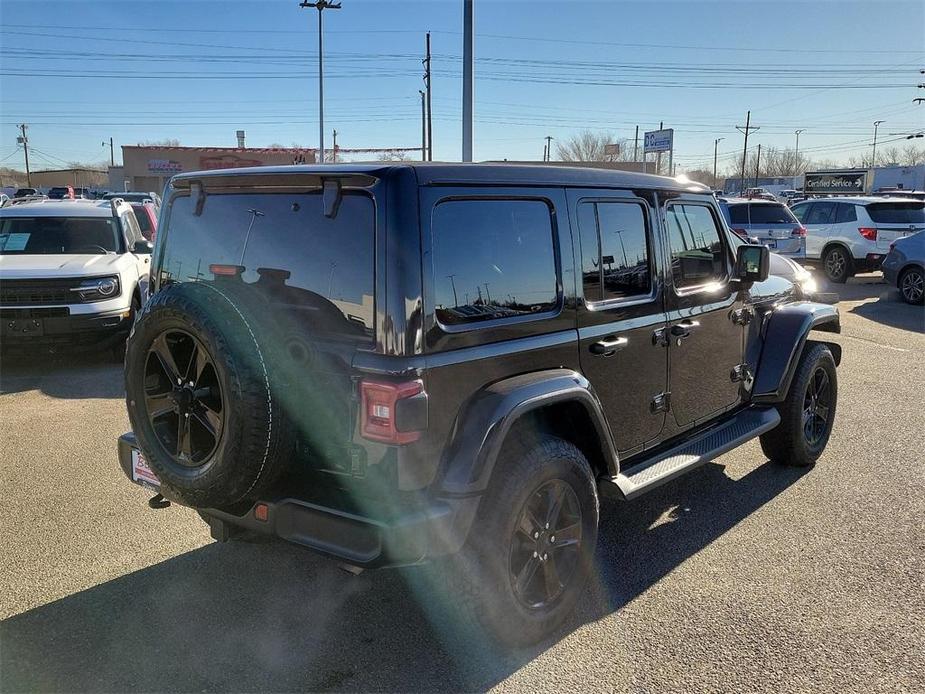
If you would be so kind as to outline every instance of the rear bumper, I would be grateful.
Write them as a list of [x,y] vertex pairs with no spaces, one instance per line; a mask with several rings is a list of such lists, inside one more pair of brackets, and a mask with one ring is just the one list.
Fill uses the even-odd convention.
[[[216,509],[196,509],[210,525],[213,538],[224,541],[241,529],[275,537],[303,546],[353,565],[365,568],[411,564],[433,557],[455,553],[462,547],[477,512],[480,496],[435,498],[425,504],[386,519],[369,517],[300,499],[283,497],[256,501],[240,513]],[[131,431],[118,438],[118,455],[121,468],[129,479],[152,491],[158,488],[148,483],[135,482],[132,473],[132,451],[138,447],[134,435]],[[258,520],[257,506],[266,506],[265,520]]]
[[109,346],[126,337],[131,327],[130,309],[121,309],[91,314],[68,314],[66,309],[19,308],[0,308],[0,324],[4,349],[65,346],[72,347],[92,347]]

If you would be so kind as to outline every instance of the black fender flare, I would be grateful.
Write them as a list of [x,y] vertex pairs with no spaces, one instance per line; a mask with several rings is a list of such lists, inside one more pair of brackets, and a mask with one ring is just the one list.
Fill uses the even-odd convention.
[[487,488],[496,462],[507,434],[515,422],[526,413],[556,403],[575,401],[584,407],[599,437],[605,462],[612,475],[617,473],[618,460],[611,433],[600,402],[587,379],[578,372],[567,369],[550,369],[514,376],[491,384],[474,395],[461,409],[452,433],[452,441],[445,454],[441,467],[443,471],[441,489],[444,494],[462,495],[480,493]]
[[[763,345],[752,390],[752,402],[759,404],[773,404],[783,401],[786,397],[801,354],[811,330],[840,333],[840,320],[837,306],[812,302],[802,302],[782,306],[770,312],[762,331]],[[831,348],[837,366],[841,360],[841,346],[831,342],[824,342]]]

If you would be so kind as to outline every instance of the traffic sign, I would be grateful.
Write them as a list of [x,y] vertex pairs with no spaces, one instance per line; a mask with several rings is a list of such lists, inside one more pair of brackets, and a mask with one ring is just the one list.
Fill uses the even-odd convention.
[[673,150],[673,129],[663,129],[661,130],[651,131],[644,133],[644,153],[657,152],[663,152]]

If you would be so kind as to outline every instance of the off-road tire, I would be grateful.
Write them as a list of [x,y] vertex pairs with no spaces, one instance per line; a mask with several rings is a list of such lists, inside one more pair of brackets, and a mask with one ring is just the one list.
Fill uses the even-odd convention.
[[[781,464],[803,467],[812,466],[823,452],[829,439],[836,412],[837,400],[837,372],[834,358],[827,345],[807,342],[785,400],[777,406],[782,420],[777,427],[759,437],[762,450],[771,461]],[[804,429],[804,406],[811,380],[820,368],[824,371],[830,385],[830,402],[824,429],[819,440],[812,444],[807,439]]]
[[[258,340],[241,309],[239,299],[234,300],[222,289],[203,283],[175,284],[156,293],[144,306],[134,324],[127,346],[125,376],[127,406],[133,430],[150,466],[160,479],[164,496],[194,507],[224,507],[255,496],[276,478],[288,459],[292,444],[291,428],[282,414],[264,346]],[[182,331],[199,341],[210,355],[221,392],[222,428],[212,454],[198,465],[181,464],[159,440],[149,419],[145,403],[146,362],[155,339],[168,331]]]
[[[597,536],[599,505],[594,477],[588,461],[576,446],[557,437],[543,436],[538,438],[529,437],[507,446],[493,473],[491,487],[481,502],[476,518],[461,553],[438,561],[428,569],[434,596],[445,608],[443,626],[456,632],[457,642],[472,643],[474,639],[488,638],[488,643],[515,646],[536,643],[554,632],[569,618],[583,590],[592,566]],[[547,606],[529,609],[515,596],[510,569],[512,544],[515,540],[515,527],[528,500],[552,480],[564,481],[576,495],[580,512],[581,540],[579,544],[577,565],[561,595]]]
[[848,278],[854,274],[854,261],[850,254],[844,247],[836,245],[829,248],[825,253],[822,259],[823,270],[827,278],[832,282],[838,284],[842,284],[847,282]]

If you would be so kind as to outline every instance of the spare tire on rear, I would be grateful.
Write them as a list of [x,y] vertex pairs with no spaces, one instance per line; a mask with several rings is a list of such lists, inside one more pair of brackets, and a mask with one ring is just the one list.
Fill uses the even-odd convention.
[[159,477],[165,497],[196,507],[223,507],[254,498],[276,478],[289,455],[292,437],[282,415],[268,364],[270,360],[247,318],[248,312],[230,290],[202,282],[168,286],[151,297],[136,321],[127,345],[125,368],[127,406],[133,430],[151,468]]

